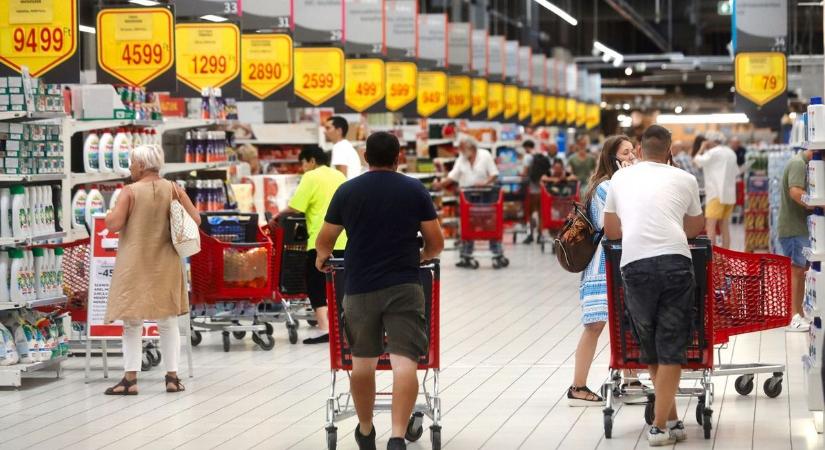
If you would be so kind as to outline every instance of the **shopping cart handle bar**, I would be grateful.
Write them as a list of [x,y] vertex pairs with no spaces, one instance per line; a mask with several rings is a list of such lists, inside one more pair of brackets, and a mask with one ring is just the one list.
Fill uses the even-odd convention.
[[[344,258],[329,258],[324,265],[339,269],[344,267]],[[435,258],[425,261],[421,261],[421,268],[434,268],[440,264],[440,259]]]
[[218,211],[200,212],[200,216],[210,217],[215,216],[219,217],[223,216],[240,217],[246,217],[250,218],[259,216],[257,213],[246,213],[229,210],[224,211]]
[[490,192],[499,189],[499,186],[486,186],[482,187],[470,187],[462,188],[461,191],[464,192]]

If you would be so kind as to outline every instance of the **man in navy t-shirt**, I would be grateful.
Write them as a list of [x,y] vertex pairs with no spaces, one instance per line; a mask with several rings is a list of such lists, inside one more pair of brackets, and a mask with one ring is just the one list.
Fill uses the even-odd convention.
[[[425,321],[425,299],[419,276],[420,263],[437,257],[443,249],[443,236],[430,195],[421,182],[397,172],[400,146],[396,136],[379,131],[368,138],[366,146],[366,159],[370,167],[368,172],[341,185],[333,197],[328,209],[324,224],[316,241],[317,256],[316,267],[323,271],[338,236],[345,229],[349,240],[345,252],[345,268],[346,288],[343,308],[344,328],[353,356],[353,369],[350,380],[352,394],[359,420],[355,436],[360,450],[375,450],[375,435],[372,419],[375,396],[375,371],[379,356],[385,352],[389,353],[393,370],[392,417],[392,435],[386,447],[390,450],[405,449],[405,431],[418,395],[417,361],[428,349],[428,336]],[[425,245],[420,249],[418,236],[420,231]]]

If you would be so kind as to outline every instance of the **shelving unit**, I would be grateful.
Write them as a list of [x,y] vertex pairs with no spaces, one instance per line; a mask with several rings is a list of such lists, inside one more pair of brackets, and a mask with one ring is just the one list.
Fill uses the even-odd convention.
[[16,303],[14,302],[0,302],[0,311],[12,310],[24,308],[33,308],[64,305],[67,300],[67,296],[58,296],[49,298],[39,299],[23,302]]
[[0,386],[22,387],[22,375],[42,370],[54,370],[58,379],[61,375],[62,371],[61,363],[67,359],[65,355],[48,361],[25,364],[19,364],[8,366],[4,366],[0,367]]

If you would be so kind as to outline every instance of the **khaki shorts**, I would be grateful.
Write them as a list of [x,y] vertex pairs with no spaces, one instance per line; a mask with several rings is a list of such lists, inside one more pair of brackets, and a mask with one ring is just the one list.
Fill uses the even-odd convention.
[[[420,284],[402,284],[372,292],[345,296],[343,303],[344,331],[354,357],[367,358],[374,358],[386,353],[404,356],[416,361],[427,352],[428,342],[425,313],[425,296]],[[384,337],[386,333],[386,347]]]
[[718,198],[712,198],[706,206],[705,217],[708,219],[722,220],[726,220],[730,218],[732,214],[735,205],[729,204],[722,204]]

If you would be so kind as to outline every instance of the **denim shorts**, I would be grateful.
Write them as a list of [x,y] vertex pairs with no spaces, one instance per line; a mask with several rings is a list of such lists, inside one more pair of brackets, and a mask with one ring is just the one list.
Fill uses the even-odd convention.
[[633,333],[639,342],[641,353],[640,362],[644,364],[676,364],[681,365],[686,363],[686,352],[690,339],[695,311],[695,298],[696,285],[692,260],[682,255],[664,255],[632,262],[621,269],[624,286],[624,301],[629,314]]
[[808,264],[807,260],[803,253],[803,249],[810,246],[810,239],[806,236],[792,236],[794,237],[779,238],[782,254],[787,257],[791,258],[793,267],[794,266],[802,268],[807,268]]

